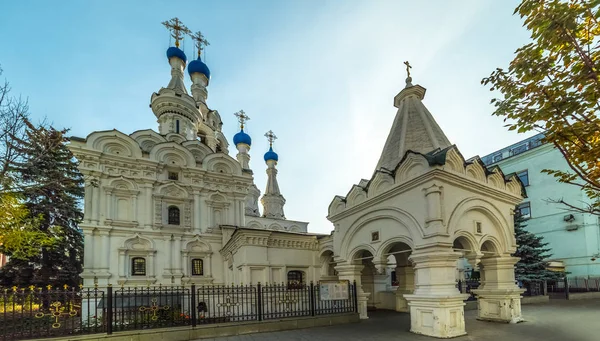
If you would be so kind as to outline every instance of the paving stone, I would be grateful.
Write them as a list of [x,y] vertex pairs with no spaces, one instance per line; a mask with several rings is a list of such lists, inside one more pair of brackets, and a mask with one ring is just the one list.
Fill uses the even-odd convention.
[[[452,339],[456,341],[501,341],[508,340],[531,341],[600,341],[600,300],[571,301],[561,300],[551,300],[550,303],[529,305],[522,306],[523,314],[526,321],[515,325],[480,321],[476,319],[477,311],[466,311],[465,316],[468,335]],[[245,341],[249,340],[272,341],[340,341],[356,340],[371,341],[400,340],[406,341],[435,340],[432,338],[413,334],[409,332],[410,324],[410,318],[408,314],[388,311],[369,312],[370,319],[354,324],[311,328],[278,332],[251,334],[225,338],[216,338],[215,341]]]

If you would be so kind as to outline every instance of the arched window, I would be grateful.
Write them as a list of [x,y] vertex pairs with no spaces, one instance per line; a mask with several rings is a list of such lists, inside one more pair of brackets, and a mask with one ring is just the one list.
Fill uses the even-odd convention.
[[140,257],[136,257],[131,259],[131,272],[132,276],[145,276],[146,274],[146,261],[144,258]]
[[178,133],[179,135],[180,131],[180,124],[179,120],[176,120],[176,133]]
[[180,225],[180,211],[178,207],[174,206],[170,206],[168,209],[168,224],[173,225]]
[[292,289],[301,288],[304,286],[303,276],[303,272],[296,270],[292,270],[294,271],[289,271],[287,274],[287,281],[288,289]]
[[201,259],[192,259],[192,275],[195,276],[202,276],[203,274],[203,260]]

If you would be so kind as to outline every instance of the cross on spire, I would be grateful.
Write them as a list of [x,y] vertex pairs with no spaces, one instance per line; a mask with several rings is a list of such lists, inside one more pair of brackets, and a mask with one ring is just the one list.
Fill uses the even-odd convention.
[[246,115],[244,111],[242,110],[239,111],[233,114],[237,117],[240,124],[242,131],[244,127],[244,123],[249,120],[250,120],[250,117]]
[[199,31],[194,34],[190,34],[190,36],[195,43],[195,45],[198,51],[198,56],[199,58],[203,49],[203,48],[210,45],[210,43],[208,42],[200,31]]
[[404,63],[406,66],[407,78],[410,78],[410,69],[413,67],[408,63],[410,62],[406,61]]
[[267,137],[267,138],[269,142],[271,147],[272,147],[273,141],[277,139],[276,135],[270,130],[263,136]]
[[162,23],[171,33],[171,37],[175,38],[175,45],[178,49],[180,45],[178,40],[182,40],[184,34],[189,34],[192,32],[176,17]]

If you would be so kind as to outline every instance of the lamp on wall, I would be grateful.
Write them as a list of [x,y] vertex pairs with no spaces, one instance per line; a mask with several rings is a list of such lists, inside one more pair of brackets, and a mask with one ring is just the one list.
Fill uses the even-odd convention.
[[575,220],[575,218],[573,214],[568,214],[563,217],[563,220],[566,222],[571,222]]

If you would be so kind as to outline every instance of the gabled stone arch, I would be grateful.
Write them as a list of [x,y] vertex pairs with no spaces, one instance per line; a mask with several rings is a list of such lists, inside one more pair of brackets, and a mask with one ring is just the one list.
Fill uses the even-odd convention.
[[471,232],[464,230],[458,230],[452,235],[453,241],[453,247],[458,239],[461,248],[469,250],[476,253],[479,249],[479,243],[476,237]]
[[297,233],[301,232],[301,231],[300,227],[296,225],[293,225],[288,228],[288,231],[293,232],[299,232]]
[[461,174],[465,174],[465,160],[455,147],[448,149],[446,156],[446,162],[444,168],[447,170]]
[[188,241],[185,245],[184,250],[186,250],[192,252],[212,252],[212,248],[209,243],[205,243],[207,242],[201,240],[198,236],[192,240]]
[[465,221],[463,226],[460,226],[461,219],[466,217],[472,211],[479,212],[489,219],[492,223],[492,229],[488,230],[488,233],[483,232],[484,235],[488,235],[498,241],[498,245],[501,252],[513,252],[514,236],[509,235],[512,230],[511,225],[506,219],[500,210],[487,200],[475,197],[471,197],[463,200],[455,207],[450,216],[448,223],[446,232],[451,235],[456,235],[460,230],[472,231],[476,228],[471,221]]
[[505,190],[505,182],[504,177],[500,172],[496,171],[486,177],[488,180],[488,184],[492,185],[494,187]]
[[345,210],[346,206],[346,204],[343,198],[339,196],[335,196],[328,208],[328,212],[329,216],[332,216]]
[[516,195],[521,196],[523,191],[522,183],[521,183],[519,178],[514,174],[510,176],[509,180],[506,184],[506,189],[510,192]]
[[246,227],[248,228],[257,229],[264,229],[264,227],[259,223],[255,221],[250,221],[246,223]]
[[136,234],[125,239],[121,245],[121,249],[132,250],[142,250],[147,251],[154,250],[155,246],[153,240],[148,238],[144,237],[137,233]]
[[187,141],[182,144],[182,145],[190,151],[193,155],[195,159],[197,164],[201,163],[205,157],[213,153],[213,151],[206,145],[197,140],[193,140],[195,141]]
[[268,226],[268,229],[272,230],[281,231],[285,230],[283,226],[277,223],[273,223]]
[[395,245],[399,243],[405,244],[412,250],[416,249],[413,240],[409,236],[401,235],[387,239],[380,244],[375,255],[375,259],[379,259],[379,258],[383,259],[385,254]]
[[374,256],[376,255],[376,251],[371,245],[367,244],[362,244],[355,247],[350,251],[346,254],[349,256],[347,258],[347,262],[352,263],[358,262],[362,263],[362,260],[357,260],[357,258],[361,258],[360,254],[366,251],[370,253]]
[[191,198],[190,192],[185,188],[175,183],[170,183],[159,186],[156,190],[158,194],[165,197],[180,198],[180,199]]
[[369,186],[368,193],[368,197],[370,198],[382,193],[394,186],[394,178],[389,174],[382,172],[378,171],[375,175]]
[[486,176],[485,171],[483,167],[480,163],[475,161],[471,163],[466,166],[466,175],[471,178],[478,181],[485,182],[486,182]]
[[218,147],[220,148],[220,152],[227,154],[228,154],[229,143],[228,142],[225,136],[220,132],[216,132],[215,135],[218,142]]
[[[391,226],[388,221],[395,221],[398,225],[394,227],[393,235],[390,231],[379,231],[380,235],[380,240],[383,241],[400,236],[404,236],[409,240],[413,241],[417,238],[423,238],[424,232],[421,226],[413,216],[407,212],[396,207],[385,207],[367,213],[357,218],[354,222],[348,229],[342,238],[340,245],[340,257],[349,257],[349,250],[353,245],[355,235],[370,223],[375,222],[385,223],[385,226]],[[364,230],[370,233],[370,230]],[[373,255],[377,254],[374,251]]]
[[346,201],[349,207],[354,206],[358,204],[367,200],[367,194],[365,190],[361,187],[354,185],[347,196],[346,197]]
[[226,154],[220,153],[216,153],[207,156],[203,161],[202,168],[208,171],[226,174],[241,175],[242,173],[241,165],[235,160]]
[[400,163],[395,173],[395,183],[399,184],[407,181],[425,173],[430,169],[429,165],[426,159],[421,155],[408,152],[404,160]]
[[194,155],[187,149],[180,145],[174,142],[167,142],[156,145],[151,151],[150,154],[150,159],[156,161],[163,163],[169,166],[184,167],[195,167],[196,163]]
[[[500,255],[507,252],[502,247],[502,243],[496,237],[489,235],[485,235],[478,244],[478,250],[484,252],[484,257],[487,256],[487,257],[491,256]],[[494,254],[490,254],[492,251]]]
[[132,139],[128,136],[116,130],[111,131],[95,132],[89,135],[86,141],[88,148],[96,150],[105,153],[119,156],[137,158],[141,158],[142,156],[140,148],[136,141]]
[[137,190],[138,186],[135,182],[130,180],[123,177],[113,179],[109,181],[109,187],[113,187],[114,189],[121,190]]
[[186,141],[185,137],[177,133],[168,133],[165,137],[166,140],[170,142],[175,142],[173,143],[181,144]]
[[154,131],[150,129],[140,130],[128,135],[138,143],[143,152],[149,153],[153,147],[157,144],[162,143],[167,141],[163,136]]

